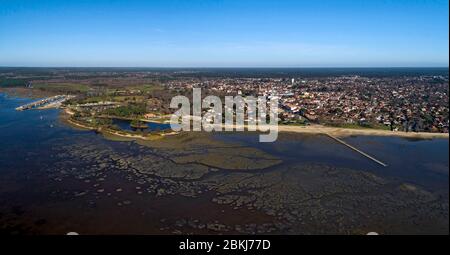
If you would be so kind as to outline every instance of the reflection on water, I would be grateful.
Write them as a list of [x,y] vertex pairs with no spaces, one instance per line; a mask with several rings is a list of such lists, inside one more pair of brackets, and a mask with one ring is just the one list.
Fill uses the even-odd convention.
[[[131,131],[142,130],[144,129],[138,129],[131,126],[131,120],[113,119],[113,125],[115,125],[121,129],[124,130]],[[161,123],[149,122],[145,122],[145,125],[149,127],[144,130],[151,131],[160,131],[164,130],[169,129],[171,128],[170,124]]]

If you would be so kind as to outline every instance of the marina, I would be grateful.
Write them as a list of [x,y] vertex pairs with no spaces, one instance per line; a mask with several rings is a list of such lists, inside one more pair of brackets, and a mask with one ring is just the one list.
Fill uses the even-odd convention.
[[33,109],[41,109],[56,108],[60,107],[63,102],[68,100],[74,97],[75,96],[69,95],[57,95],[55,96],[49,97],[20,106],[14,109],[20,111],[21,111]]

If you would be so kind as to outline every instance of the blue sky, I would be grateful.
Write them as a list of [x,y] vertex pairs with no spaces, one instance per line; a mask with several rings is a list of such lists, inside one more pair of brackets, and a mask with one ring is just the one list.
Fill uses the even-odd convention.
[[253,0],[215,1],[211,0],[161,1],[66,1],[0,0],[0,66],[106,66],[167,67],[332,67],[449,66],[449,0],[333,0],[283,1]]

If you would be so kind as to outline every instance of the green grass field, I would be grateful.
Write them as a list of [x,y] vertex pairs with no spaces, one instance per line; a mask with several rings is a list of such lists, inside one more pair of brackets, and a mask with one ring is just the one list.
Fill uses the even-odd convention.
[[90,89],[87,85],[75,83],[41,83],[39,84],[34,84],[33,87],[37,89],[41,89],[42,90],[55,92],[70,93],[81,93],[86,92]]

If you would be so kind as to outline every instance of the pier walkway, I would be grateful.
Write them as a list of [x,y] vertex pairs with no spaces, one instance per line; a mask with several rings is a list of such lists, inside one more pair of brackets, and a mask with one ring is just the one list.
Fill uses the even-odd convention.
[[326,133],[325,133],[327,136],[338,142],[355,151],[366,157],[380,165],[384,167],[387,167],[388,165],[362,151],[351,145],[347,143],[341,139],[334,136],[330,134]]
[[67,95],[56,95],[58,96],[54,96],[46,98],[33,102],[15,108],[15,110],[20,111],[38,108],[46,108],[57,107],[63,102],[69,99],[74,97],[75,96]]

